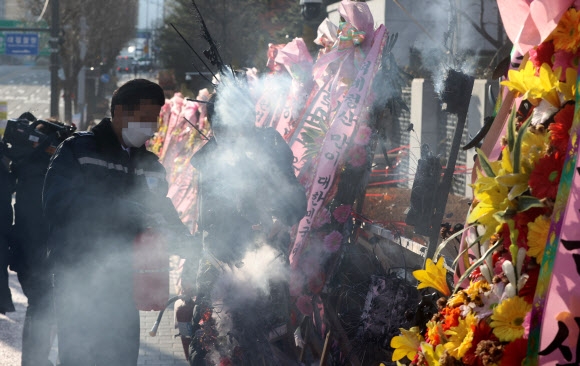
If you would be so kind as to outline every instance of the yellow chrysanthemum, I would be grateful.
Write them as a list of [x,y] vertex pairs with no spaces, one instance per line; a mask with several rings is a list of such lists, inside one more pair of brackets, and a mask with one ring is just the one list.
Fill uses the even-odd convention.
[[462,290],[457,292],[450,297],[447,302],[447,306],[451,307],[451,308],[466,304],[470,301],[467,300],[469,300],[466,292]]
[[490,325],[493,329],[494,336],[497,336],[500,341],[509,342],[522,337],[524,333],[524,329],[522,325],[526,314],[531,310],[532,306],[519,296],[514,296],[503,301],[493,309],[493,313],[491,317],[492,321]]
[[580,36],[578,28],[580,23],[580,13],[573,8],[570,8],[564,13],[557,26],[552,33],[549,38],[553,40],[555,50],[562,50],[575,53],[580,45]]
[[540,264],[542,263],[542,259],[547,241],[551,222],[550,218],[542,215],[538,217],[533,221],[527,224],[528,228],[527,241],[528,239],[528,249],[526,253],[529,256],[535,258],[537,263]]
[[412,361],[416,355],[419,349],[420,345],[423,340],[418,327],[414,327],[409,330],[407,330],[400,328],[401,336],[396,336],[391,339],[390,345],[394,350],[392,357],[392,361],[397,361],[401,359],[406,356],[410,360]]
[[549,133],[527,130],[522,138],[521,151],[521,171],[530,174],[539,159],[546,154],[549,144]]
[[564,101],[574,101],[576,93],[576,86],[577,72],[575,68],[566,68],[566,78],[565,82],[559,82],[558,89],[562,94]]
[[471,282],[468,288],[465,290],[472,301],[482,294],[491,290],[491,286],[490,285],[486,280],[482,279],[475,282]]
[[443,345],[437,345],[435,348],[430,344],[423,342],[420,347],[426,361],[429,366],[440,366],[440,359],[444,352],[444,348]]
[[478,320],[474,314],[470,312],[464,319],[460,318],[459,323],[456,327],[453,327],[445,332],[448,337],[448,342],[444,344],[444,347],[451,356],[458,360],[460,360],[471,347],[474,334],[474,330],[478,322]]
[[444,267],[444,261],[443,257],[440,257],[435,265],[429,257],[426,262],[426,269],[422,270],[415,270],[412,275],[420,282],[416,289],[420,289],[430,287],[435,289],[446,296],[450,296],[451,292],[448,286],[446,278],[447,271]]

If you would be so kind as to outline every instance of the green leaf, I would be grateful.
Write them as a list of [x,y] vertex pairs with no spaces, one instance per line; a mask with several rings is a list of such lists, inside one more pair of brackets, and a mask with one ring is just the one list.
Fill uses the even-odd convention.
[[521,154],[521,146],[524,134],[528,132],[527,129],[531,122],[531,115],[519,129],[513,152],[513,165],[514,173],[519,173],[521,162],[520,156]]
[[459,259],[465,255],[468,251],[470,249],[477,244],[478,246],[479,244],[480,239],[481,241],[482,236],[478,236],[475,241],[460,252],[455,259],[452,264],[453,269],[454,268],[457,266]]
[[512,111],[510,114],[507,128],[508,136],[507,141],[508,139],[508,147],[510,152],[512,152],[514,148],[515,138],[515,118],[516,112],[515,105],[513,109],[512,107]]
[[461,283],[463,283],[475,269],[481,265],[488,256],[492,254],[495,249],[502,245],[502,240],[498,240],[496,244],[495,244],[484,253],[484,255],[473,263],[458,280],[453,292],[454,295],[460,287]]
[[477,148],[476,150],[480,161],[480,164],[482,168],[486,175],[487,176],[492,178],[496,176],[487,158],[481,149]]
[[529,209],[536,207],[540,208],[545,206],[544,203],[537,198],[532,196],[520,196],[517,201],[518,205],[517,211],[520,212],[526,211]]
[[473,227],[476,225],[473,225],[465,227],[464,228],[451,236],[445,240],[440,244],[438,246],[433,256],[434,262],[438,257],[440,252],[445,248],[447,244],[460,235],[462,235],[464,231],[468,230],[468,229]]

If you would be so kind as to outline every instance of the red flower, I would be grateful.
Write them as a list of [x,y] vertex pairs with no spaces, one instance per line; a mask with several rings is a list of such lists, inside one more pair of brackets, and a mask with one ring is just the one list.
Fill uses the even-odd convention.
[[466,353],[462,359],[463,362],[468,365],[479,365],[481,360],[478,360],[475,353],[478,345],[480,341],[485,340],[495,340],[496,338],[493,334],[493,330],[486,321],[480,321],[477,326],[473,326],[474,333],[472,342],[472,346]]
[[552,57],[554,53],[554,46],[552,41],[548,41],[541,44],[535,48],[531,49],[529,52],[529,60],[532,62],[536,69],[539,69],[544,62],[552,66]]
[[526,274],[527,273],[529,277],[525,284],[520,291],[518,295],[524,299],[524,300],[532,305],[534,297],[537,284],[539,275],[539,271],[540,267],[537,266],[527,270]]
[[548,128],[551,133],[550,137],[551,143],[558,151],[565,153],[567,149],[570,136],[569,133],[572,125],[574,112],[574,103],[568,103],[554,115],[554,122],[549,125]]
[[565,157],[563,153],[556,152],[556,153],[542,157],[537,163],[530,176],[529,183],[532,195],[540,199],[549,198],[555,200],[557,193]]
[[350,216],[352,209],[351,205],[342,205],[336,208],[335,208],[333,212],[333,216],[336,220],[338,222],[342,224],[346,222]]
[[[517,213],[514,217],[515,227],[518,231],[517,246],[520,248],[528,249],[527,241],[528,229],[527,223],[534,221],[537,217],[546,213],[548,209],[544,208],[538,208],[534,207],[525,211]],[[511,239],[509,233],[509,227],[506,223],[502,227],[501,235],[503,239],[503,245],[505,249],[509,251],[509,248],[511,244]],[[493,263],[496,263],[495,259]]]
[[528,340],[523,338],[519,338],[504,347],[503,355],[501,359],[500,366],[506,366],[521,365],[526,356]]

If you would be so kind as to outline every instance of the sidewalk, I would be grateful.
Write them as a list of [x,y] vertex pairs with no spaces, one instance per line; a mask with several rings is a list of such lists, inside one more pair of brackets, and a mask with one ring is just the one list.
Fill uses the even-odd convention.
[[[148,334],[157,317],[158,312],[140,312],[141,326],[140,347],[138,365],[157,366],[167,366],[172,365],[187,366],[180,338],[173,338],[178,332],[173,326],[173,308],[169,307],[165,312],[156,337],[152,337]],[[21,337],[26,305],[26,298],[23,294],[15,273],[10,271],[10,286],[16,311],[5,315],[0,315],[0,366],[21,366]],[[50,359],[54,364],[57,356],[57,346],[56,341],[51,350]],[[176,274],[173,270],[170,274],[170,288],[173,292]]]

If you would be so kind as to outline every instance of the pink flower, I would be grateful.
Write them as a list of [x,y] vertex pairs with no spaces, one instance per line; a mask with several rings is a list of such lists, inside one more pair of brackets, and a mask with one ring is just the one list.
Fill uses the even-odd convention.
[[324,246],[328,251],[332,253],[337,251],[340,247],[341,243],[342,243],[343,235],[337,231],[333,231],[324,238]]
[[299,311],[308,316],[312,315],[313,311],[312,300],[311,296],[304,295],[299,297],[296,301],[296,305]]
[[350,215],[352,209],[350,205],[342,205],[338,207],[333,211],[333,216],[338,222],[342,224],[346,222],[348,219]]
[[351,147],[348,152],[347,154],[348,162],[354,167],[360,167],[366,163],[367,159],[367,152],[364,146],[358,145],[354,145],[356,146]]
[[315,217],[312,223],[312,227],[313,229],[317,229],[328,223],[330,223],[331,220],[330,213],[326,208],[322,208]]
[[354,139],[354,144],[359,145],[367,145],[370,140],[372,133],[372,129],[365,125],[361,125],[363,126],[359,127],[358,131]]
[[553,68],[554,70],[559,67],[561,67],[561,71],[560,80],[564,82],[566,75],[566,68],[572,68],[576,69],[578,66],[578,58],[575,54],[561,50],[554,53],[554,63]]
[[529,336],[531,321],[531,319],[532,311],[529,311],[524,318],[522,325],[524,329],[524,333],[523,338],[527,339]]

